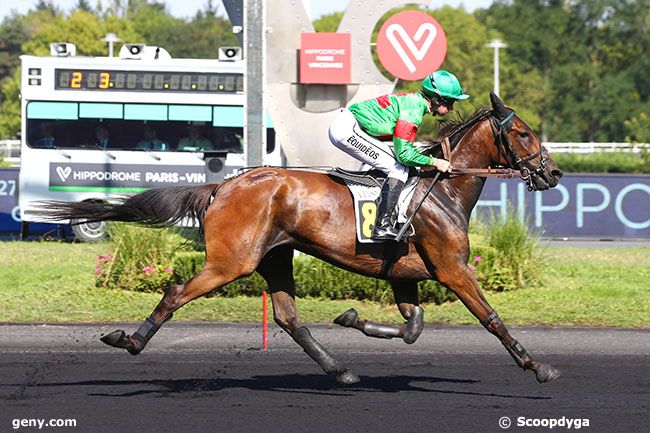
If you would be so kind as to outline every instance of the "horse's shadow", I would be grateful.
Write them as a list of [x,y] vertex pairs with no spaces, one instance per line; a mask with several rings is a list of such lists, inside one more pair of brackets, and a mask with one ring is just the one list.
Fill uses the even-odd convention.
[[[151,380],[97,380],[61,383],[48,383],[38,384],[42,387],[55,387],[86,386],[96,389],[87,395],[98,397],[131,397],[145,395],[169,396],[174,395],[181,395],[185,397],[202,396],[206,393],[215,392],[233,388],[243,388],[255,391],[284,392],[339,396],[353,396],[359,393],[381,392],[386,393],[409,392],[420,392],[459,395],[469,395],[521,399],[543,400],[550,397],[503,394],[467,390],[465,386],[476,384],[480,380],[446,378],[423,376],[392,375],[388,376],[361,376],[361,382],[353,385],[343,386],[335,383],[333,379],[321,374],[292,374],[290,375],[269,375],[255,376],[246,379],[222,378],[155,379]],[[437,389],[437,384],[453,384],[460,385],[455,389]],[[125,392],[125,387],[134,387],[138,389]],[[116,390],[109,393],[108,388]]]

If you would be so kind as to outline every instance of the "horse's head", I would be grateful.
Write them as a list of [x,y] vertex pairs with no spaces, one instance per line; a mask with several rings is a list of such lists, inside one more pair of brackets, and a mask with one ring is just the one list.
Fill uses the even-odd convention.
[[523,179],[528,185],[528,190],[545,190],[556,186],[563,173],[549,155],[546,149],[541,143],[537,136],[528,126],[525,122],[515,115],[514,111],[506,107],[496,94],[491,93],[490,97],[493,109],[490,121],[496,142],[496,148],[494,152],[493,161],[497,164],[519,170]]

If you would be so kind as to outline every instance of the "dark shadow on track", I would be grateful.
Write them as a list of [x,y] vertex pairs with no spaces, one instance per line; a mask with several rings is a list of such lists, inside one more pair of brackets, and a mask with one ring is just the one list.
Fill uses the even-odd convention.
[[337,384],[330,378],[321,374],[293,375],[255,376],[249,379],[205,379],[199,378],[160,380],[100,380],[73,382],[47,383],[35,385],[37,387],[55,387],[90,386],[97,390],[105,386],[105,389],[117,387],[121,388],[134,386],[139,389],[131,391],[118,390],[114,393],[106,392],[94,392],[87,395],[97,397],[131,397],[149,394],[163,397],[173,395],[185,398],[197,397],[203,393],[219,391],[232,388],[242,388],[258,391],[285,392],[323,395],[346,396],[351,397],[358,393],[386,392],[390,393],[403,392],[420,392],[459,395],[469,395],[515,399],[546,400],[551,397],[523,395],[513,395],[432,388],[431,385],[444,384],[472,385],[480,382],[479,380],[446,378],[422,376],[361,376],[361,382],[352,386],[342,386]]

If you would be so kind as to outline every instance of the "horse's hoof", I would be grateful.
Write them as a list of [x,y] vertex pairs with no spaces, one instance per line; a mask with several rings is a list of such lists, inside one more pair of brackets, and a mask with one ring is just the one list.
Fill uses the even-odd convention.
[[110,346],[120,348],[126,349],[130,354],[135,355],[139,354],[143,348],[141,344],[130,336],[127,336],[123,330],[117,330],[100,338],[101,341]]
[[556,379],[561,376],[561,372],[557,369],[547,364],[541,364],[536,371],[536,377],[539,383],[543,383],[551,381]]
[[142,350],[142,348],[138,347],[126,347],[127,351],[132,355],[138,355]]
[[106,344],[113,347],[124,348],[124,342],[126,335],[123,330],[116,330],[111,333],[104,336],[99,339]]
[[360,382],[360,380],[358,376],[351,372],[347,370],[337,375],[336,379],[337,383],[341,384],[342,385],[349,385],[354,384]]
[[356,324],[358,319],[358,315],[357,311],[353,308],[351,308],[334,319],[334,323],[344,327],[352,327]]

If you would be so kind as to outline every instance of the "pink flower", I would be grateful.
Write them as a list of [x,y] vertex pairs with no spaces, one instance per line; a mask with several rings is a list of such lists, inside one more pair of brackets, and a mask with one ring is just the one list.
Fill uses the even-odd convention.
[[481,261],[482,259],[482,257],[480,256],[475,256],[474,258],[474,262],[478,262],[477,263]]
[[101,269],[97,269],[95,273],[96,276],[97,274],[97,276],[102,274],[102,270]]
[[164,271],[164,272],[172,274],[170,273],[173,273],[173,269],[171,268],[166,268]]
[[102,269],[103,266],[100,264],[96,264],[95,267],[97,269]]
[[468,267],[471,271],[476,271],[477,269],[477,267],[473,265],[469,264]]
[[158,269],[156,267],[152,266],[145,266],[142,270],[145,276],[154,276],[158,273]]

